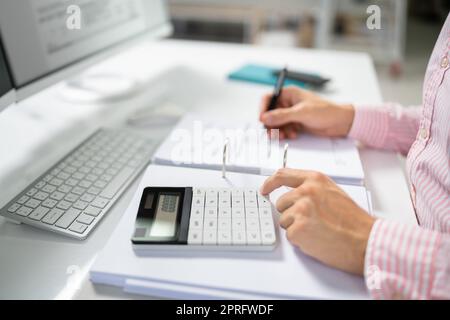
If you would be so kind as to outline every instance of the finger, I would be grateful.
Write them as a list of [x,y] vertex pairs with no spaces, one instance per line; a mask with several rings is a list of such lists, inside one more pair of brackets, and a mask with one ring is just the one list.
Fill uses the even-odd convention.
[[266,112],[261,116],[261,122],[267,126],[270,127],[279,127],[295,121],[296,117],[295,111],[296,113],[297,109],[292,107],[290,108],[281,108]]
[[299,186],[305,182],[309,175],[308,171],[293,169],[284,168],[284,169],[279,170],[273,175],[266,180],[260,190],[263,195],[266,195],[270,193],[274,190],[282,186],[286,186],[290,187],[295,188]]
[[295,215],[291,212],[284,214],[280,217],[279,222],[280,226],[284,229],[286,229],[288,228],[294,223],[295,219]]
[[296,203],[302,195],[299,189],[294,189],[286,193],[279,198],[276,203],[276,207],[279,212],[282,213]]
[[267,94],[263,96],[260,107],[260,121],[262,121],[262,116],[267,110],[271,100],[272,96],[271,94]]

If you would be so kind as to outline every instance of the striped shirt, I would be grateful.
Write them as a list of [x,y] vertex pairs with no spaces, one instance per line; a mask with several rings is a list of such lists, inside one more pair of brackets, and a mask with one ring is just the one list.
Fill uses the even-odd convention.
[[383,219],[376,220],[370,235],[365,258],[365,277],[367,286],[372,297],[378,299],[450,299],[450,70],[449,54],[450,46],[450,14],[444,25],[433,52],[427,70],[423,90],[423,101],[421,107],[403,108],[396,104],[385,104],[381,106],[356,106],[355,120],[351,130],[350,136],[371,147],[397,151],[407,155],[407,172],[409,180],[411,197],[419,226],[406,225]]

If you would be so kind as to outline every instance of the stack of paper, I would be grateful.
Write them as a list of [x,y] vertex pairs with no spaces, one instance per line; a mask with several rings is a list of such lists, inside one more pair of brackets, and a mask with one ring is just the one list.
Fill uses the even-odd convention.
[[[202,115],[190,114],[182,119],[154,155],[154,164],[173,165],[216,170],[222,170],[225,144],[227,144],[226,161],[226,167],[227,171],[265,175],[267,176],[283,166],[284,154],[284,142],[267,140],[266,131],[257,123],[245,123],[241,121],[213,120]],[[289,148],[287,154],[287,167],[308,170],[320,171],[334,179],[337,183],[357,185],[363,185],[364,174],[358,151],[354,141],[347,139],[338,139],[320,138],[309,135],[302,135],[297,139],[289,142]]]
[[[142,190],[148,186],[176,186],[246,188],[259,188],[266,177],[247,174],[229,173],[227,179],[223,179],[220,172],[209,170],[152,165],[148,168],[130,205],[105,248],[99,255],[90,272],[90,277],[93,282],[118,286],[127,291],[161,297],[184,298],[245,298],[250,299],[281,298],[346,299],[364,299],[368,298],[363,278],[355,276],[330,268],[315,260],[304,255],[287,241],[283,230],[277,230],[278,246],[271,252],[182,252],[153,252],[140,257],[132,248],[131,239]],[[370,211],[367,191],[363,187],[344,185],[342,188],[363,208]],[[273,204],[287,189],[281,188],[271,194]],[[276,212],[273,217],[277,220]]]

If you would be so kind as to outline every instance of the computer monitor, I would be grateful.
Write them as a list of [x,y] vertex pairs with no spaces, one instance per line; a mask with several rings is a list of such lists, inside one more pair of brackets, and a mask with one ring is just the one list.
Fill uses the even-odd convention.
[[4,53],[4,49],[2,43],[1,36],[0,38],[0,111],[2,110],[14,102],[15,99],[13,87]]
[[55,83],[68,78],[136,41],[146,37],[156,38],[165,36],[170,34],[172,30],[164,0],[29,0],[11,1],[0,1],[0,19],[1,35],[4,41],[5,51],[10,68],[12,81],[16,91],[16,99],[21,100]]

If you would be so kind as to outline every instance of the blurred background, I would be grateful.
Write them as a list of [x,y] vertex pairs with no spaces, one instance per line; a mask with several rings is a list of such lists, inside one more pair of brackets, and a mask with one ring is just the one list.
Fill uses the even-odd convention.
[[[407,105],[421,104],[422,85],[426,68],[432,49],[450,9],[450,0],[270,0],[169,0],[169,6],[175,30],[173,37],[179,39],[252,44],[266,46],[311,48],[338,50],[362,51],[370,54],[375,62],[384,99],[388,101],[397,101]],[[367,8],[375,3],[381,10],[381,30],[368,30],[366,23],[368,17]]]

